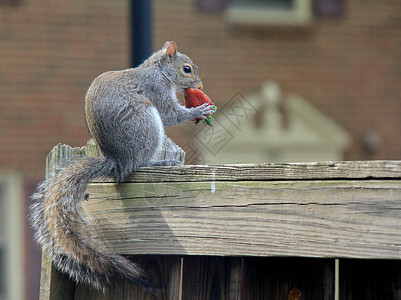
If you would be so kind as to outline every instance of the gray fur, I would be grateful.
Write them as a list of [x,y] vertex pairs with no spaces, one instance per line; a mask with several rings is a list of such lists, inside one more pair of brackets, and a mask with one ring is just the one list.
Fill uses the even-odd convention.
[[[188,109],[179,104],[175,94],[176,91],[184,91],[188,88],[198,88],[202,87],[197,67],[188,56],[176,51],[176,43],[167,41],[162,50],[155,53],[138,68],[103,73],[94,80],[87,93],[85,103],[86,122],[90,132],[105,157],[99,158],[77,157],[57,171],[55,176],[48,179],[38,186],[37,191],[32,196],[34,203],[31,208],[31,223],[36,232],[36,238],[42,246],[44,251],[53,250],[53,262],[60,271],[66,273],[77,282],[82,282],[95,289],[103,290],[117,277],[123,277],[153,293],[155,289],[139,266],[134,264],[124,257],[107,252],[101,242],[92,237],[89,229],[91,224],[80,213],[82,200],[88,183],[95,178],[112,176],[119,183],[140,166],[176,165],[179,161],[155,161],[153,158],[163,139],[165,126],[172,126],[196,118],[203,118],[212,111],[210,106],[204,106]],[[186,74],[182,69],[183,65],[191,65],[192,74]]]

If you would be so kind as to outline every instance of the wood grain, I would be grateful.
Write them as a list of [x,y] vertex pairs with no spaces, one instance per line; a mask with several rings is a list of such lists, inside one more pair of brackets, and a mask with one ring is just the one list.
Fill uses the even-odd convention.
[[118,185],[111,183],[91,184],[87,191],[90,199],[83,204],[85,209],[100,225],[97,232],[107,243],[111,250],[125,254],[152,254],[240,256],[293,256],[318,257],[401,258],[401,185],[399,180],[297,180],[293,181],[233,181],[138,183],[127,183]]
[[[88,200],[84,202],[82,212],[95,224],[88,227],[98,239],[102,239],[110,252],[131,255],[134,261],[139,262],[164,291],[157,299],[289,299],[301,291],[300,299],[334,299],[333,285],[334,277],[333,258],[340,258],[341,297],[375,299],[386,299],[380,295],[401,299],[399,261],[388,261],[384,267],[377,261],[353,260],[352,258],[386,259],[401,260],[401,161],[357,161],[353,162],[335,162],[194,166],[142,168],[133,173],[125,183],[117,185],[110,179],[96,181],[87,188]],[[113,286],[104,294],[75,284],[53,267],[49,255],[43,254],[40,300],[61,299],[69,300],[132,299],[153,299],[149,295],[125,282]],[[56,167],[64,160],[74,155],[100,156],[100,151],[89,141],[87,147],[73,148],[59,143],[47,157],[47,176],[52,176]],[[178,148],[178,153],[160,155],[174,155],[183,161],[184,157]]]
[[188,300],[212,300],[216,299],[227,300],[241,300],[241,281],[242,277],[241,260],[240,258],[200,256],[185,256],[184,259],[183,282],[183,299]]
[[179,300],[179,287],[181,264],[181,259],[177,256],[135,256],[130,258],[136,263],[139,263],[146,272],[152,278],[152,282],[160,288],[161,292],[156,295],[152,295],[126,281],[120,281],[110,286],[106,292],[92,290],[82,285],[78,284],[76,290],[74,300],[129,300],[133,299],[138,300]]
[[[54,266],[51,259],[52,253],[47,253],[43,252],[42,254],[41,275],[39,300],[46,300],[56,299],[65,300],[70,300],[74,299],[75,284],[69,280],[68,276],[59,272]],[[64,160],[68,160],[74,155],[83,155],[83,148],[72,148],[66,145],[57,144],[46,158],[46,177],[50,177],[54,176],[55,170]]]
[[142,289],[135,287],[131,284],[126,284],[124,292],[124,299],[153,300],[153,299],[164,300],[179,300],[181,269],[181,258],[178,256],[153,256],[145,255],[141,256],[136,256],[131,258],[140,265],[151,278],[153,283],[162,291],[158,295],[152,296],[146,293]]
[[218,165],[190,165],[174,167],[140,168],[128,178],[127,182],[177,182],[208,181],[214,180],[227,181],[233,181],[254,180],[258,181],[275,180],[313,180],[336,179],[387,179],[392,178],[397,179],[401,179],[401,161],[340,161],[336,162],[319,162],[297,163],[276,163],[254,164]]

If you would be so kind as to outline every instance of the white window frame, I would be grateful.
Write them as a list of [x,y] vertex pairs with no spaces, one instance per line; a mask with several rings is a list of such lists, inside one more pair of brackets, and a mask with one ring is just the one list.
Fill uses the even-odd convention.
[[242,2],[238,3],[234,2],[229,4],[225,12],[225,18],[227,22],[231,24],[246,25],[269,26],[306,26],[310,24],[312,20],[312,0],[294,0],[292,7],[278,7],[273,5],[265,4],[252,3],[252,1],[248,2]]
[[0,247],[2,247],[4,252],[4,269],[0,269],[5,280],[5,295],[0,295],[1,300],[9,299],[20,300],[24,299],[25,281],[25,275],[23,271],[24,261],[24,227],[25,229],[23,191],[22,178],[17,172],[0,170],[0,181],[4,187],[4,199],[2,199],[4,207],[4,211],[0,211],[1,224],[5,226],[2,230],[4,236],[0,237]]

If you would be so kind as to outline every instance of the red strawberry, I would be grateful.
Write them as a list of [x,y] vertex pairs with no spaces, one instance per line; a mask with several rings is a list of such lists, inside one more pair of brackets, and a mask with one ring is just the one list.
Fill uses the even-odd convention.
[[[201,90],[193,88],[190,88],[186,90],[184,103],[185,107],[189,108],[193,107],[197,107],[205,103],[207,103],[211,105],[213,105],[215,111],[216,109],[209,97],[204,93]],[[212,123],[213,118],[209,115],[207,119],[205,119],[205,123],[212,127],[213,123],[213,121]],[[200,118],[196,118],[196,124],[201,120],[203,119]]]
[[184,104],[187,108],[196,107],[197,107],[205,103],[209,103],[209,104],[213,105],[209,97],[204,93],[201,90],[193,88],[190,88],[186,90],[185,95],[185,99]]

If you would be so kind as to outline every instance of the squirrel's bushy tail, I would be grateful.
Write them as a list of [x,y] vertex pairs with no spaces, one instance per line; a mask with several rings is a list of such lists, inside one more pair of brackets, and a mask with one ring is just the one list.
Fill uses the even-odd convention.
[[106,251],[101,242],[95,240],[90,233],[91,223],[81,215],[81,206],[88,183],[93,179],[99,177],[105,177],[115,174],[115,162],[109,159],[78,156],[67,165],[56,172],[55,176],[45,180],[37,189],[32,198],[35,202],[31,207],[31,220],[33,227],[36,231],[36,238],[42,245],[44,251],[53,250],[52,260],[60,271],[66,273],[74,280],[88,285],[92,288],[99,290],[104,290],[112,279],[120,276],[127,279],[136,285],[146,288],[152,292],[156,291],[140,267],[120,255],[111,254]]

